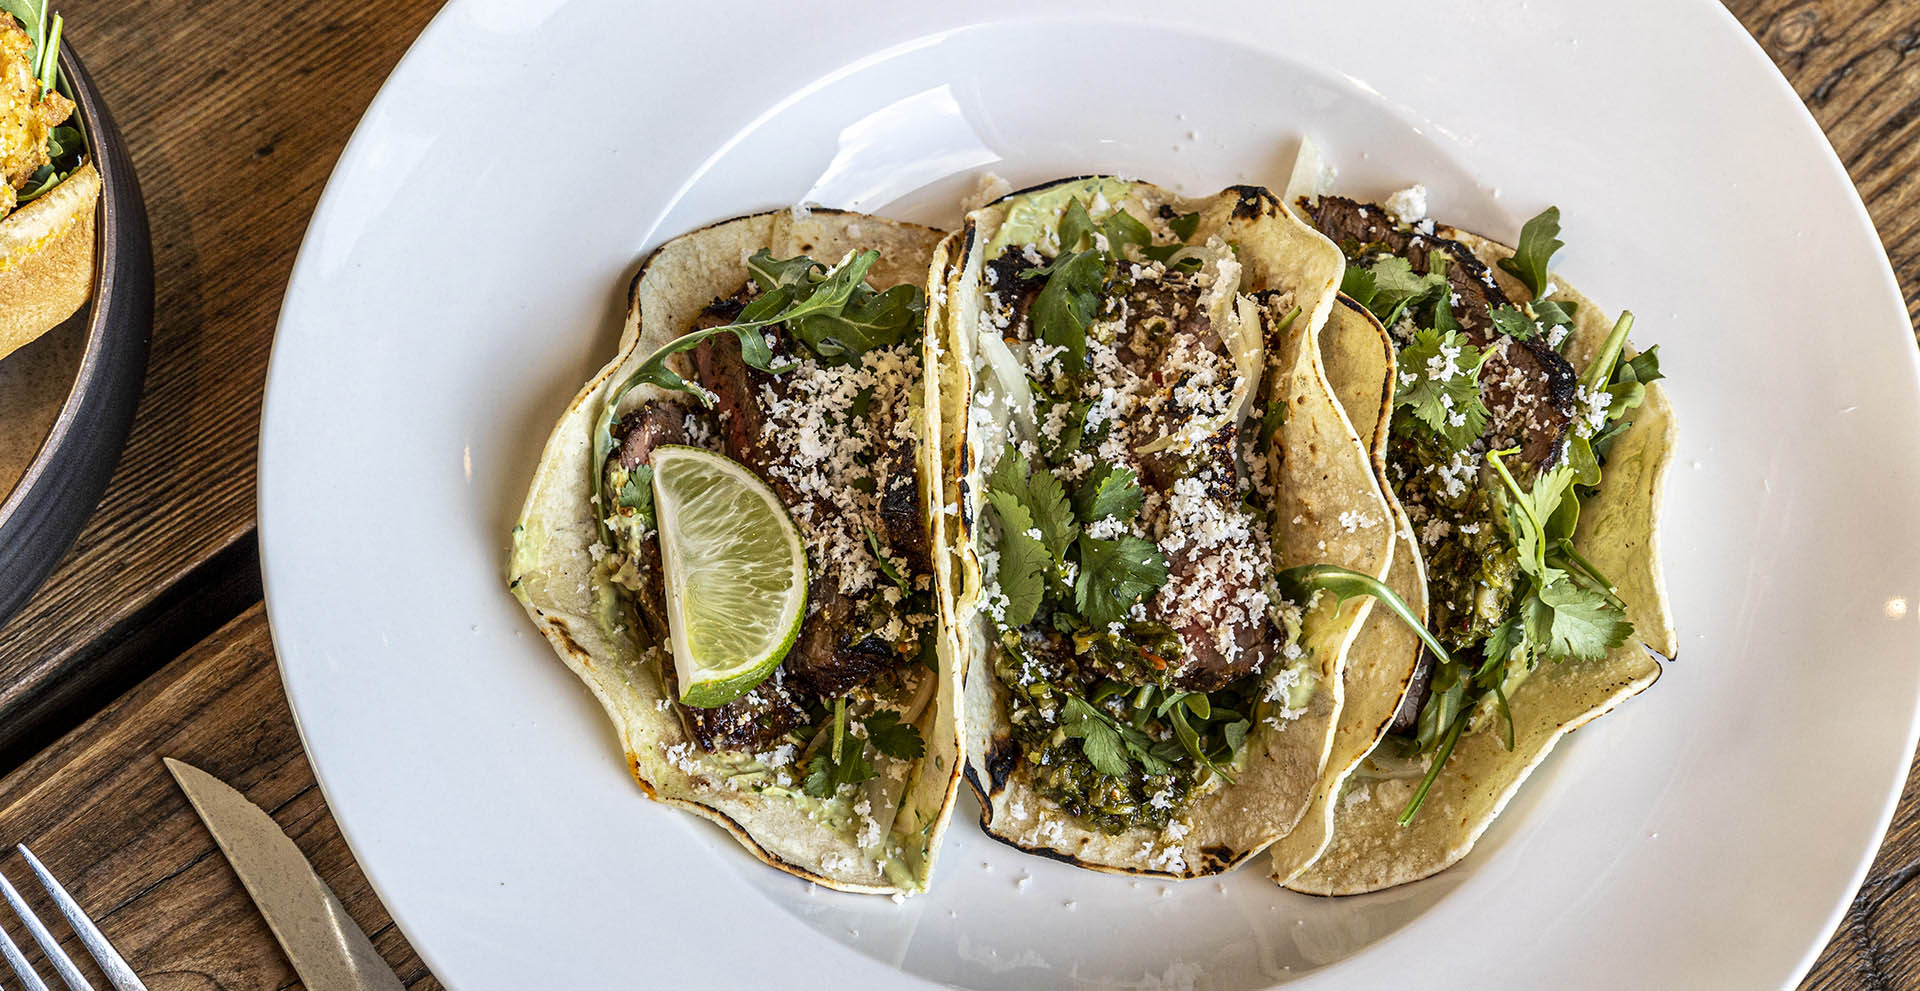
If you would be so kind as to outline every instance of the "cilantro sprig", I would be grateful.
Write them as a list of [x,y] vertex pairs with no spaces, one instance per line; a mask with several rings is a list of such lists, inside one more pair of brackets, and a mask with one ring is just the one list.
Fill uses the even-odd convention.
[[1000,523],[998,583],[1008,602],[1001,621],[1010,629],[1033,623],[1046,601],[1098,630],[1125,619],[1136,603],[1159,588],[1167,579],[1167,561],[1154,543],[1128,533],[1104,539],[1085,532],[1085,526],[1111,518],[1130,522],[1145,499],[1133,470],[1104,464],[1095,467],[1069,500],[1059,480],[1047,466],[1032,464],[1018,448],[1010,444],[988,479],[986,497]]
[[877,773],[867,753],[868,748],[895,759],[912,760],[925,755],[925,744],[917,728],[903,721],[899,712],[881,709],[868,716],[861,725],[865,731],[864,739],[852,732],[853,724],[848,716],[846,698],[835,700],[827,741],[823,742],[808,764],[808,772],[802,784],[802,792],[816,798],[831,798],[843,785],[856,785],[873,778]]
[[1490,415],[1481,395],[1479,372],[1488,352],[1471,344],[1459,331],[1419,330],[1412,343],[1400,349],[1395,361],[1400,383],[1394,395],[1394,407],[1408,409],[1418,421],[1440,437],[1454,450],[1464,450],[1483,435]]

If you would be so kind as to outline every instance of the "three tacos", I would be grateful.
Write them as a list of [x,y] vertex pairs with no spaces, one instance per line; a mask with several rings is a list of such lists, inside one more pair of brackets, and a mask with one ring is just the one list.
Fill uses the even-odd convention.
[[[741,217],[667,242],[637,276],[620,355],[579,393],[549,440],[514,538],[509,583],[540,628],[614,719],[634,774],[649,795],[717,821],[768,864],[841,890],[896,893],[924,890],[963,773],[979,797],[985,831],[1016,847],[1097,870],[1179,877],[1220,873],[1267,849],[1276,881],[1306,892],[1347,894],[1417,879],[1457,861],[1557,739],[1658,677],[1645,649],[1673,650],[1652,529],[1673,426],[1654,360],[1637,358],[1596,308],[1539,269],[1493,276],[1512,249],[1431,223],[1295,189],[1286,202],[1255,186],[1189,199],[1144,182],[1091,176],[1017,191],[972,212],[954,235],[856,214],[800,210]],[[806,613],[789,650],[726,699],[688,692],[682,632],[670,628],[649,457],[673,444],[720,453],[764,480],[807,546]],[[1480,412],[1473,440],[1439,459],[1417,429],[1470,414],[1462,385],[1408,378],[1431,358],[1460,375],[1463,355]],[[1486,536],[1469,540],[1419,478],[1473,490]],[[1555,608],[1604,628],[1603,649],[1536,650],[1564,641]],[[1509,593],[1496,604],[1434,575],[1501,572]],[[1532,507],[1551,520],[1500,519]],[[1369,209],[1380,224],[1350,235]]]

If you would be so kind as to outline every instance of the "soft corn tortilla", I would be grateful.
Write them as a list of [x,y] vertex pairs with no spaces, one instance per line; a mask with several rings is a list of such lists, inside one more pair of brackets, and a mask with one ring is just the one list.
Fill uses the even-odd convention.
[[1266,189],[1238,186],[1212,197],[1188,201],[1147,183],[1095,178],[1066,180],[1011,195],[970,214],[942,291],[934,291],[936,330],[928,334],[929,361],[939,393],[930,421],[938,439],[944,509],[935,525],[946,550],[936,571],[943,613],[954,628],[967,670],[964,704],[968,779],[981,800],[983,826],[990,835],[1022,849],[1087,868],[1124,873],[1193,878],[1227,870],[1292,830],[1312,799],[1329,751],[1343,696],[1341,661],[1372,604],[1367,598],[1338,605],[1324,595],[1305,614],[1301,643],[1320,682],[1304,714],[1277,727],[1256,725],[1233,786],[1218,787],[1196,798],[1188,817],[1163,831],[1137,827],[1115,835],[1084,826],[1034,791],[1009,732],[1004,687],[994,673],[993,654],[998,648],[990,619],[980,612],[983,575],[974,542],[982,484],[979,451],[1002,443],[1017,423],[975,424],[968,410],[980,375],[978,345],[983,265],[997,249],[992,240],[1012,208],[1045,197],[1061,208],[1072,194],[1092,203],[1095,192],[1138,217],[1152,217],[1162,205],[1202,215],[1192,244],[1216,234],[1237,248],[1244,271],[1243,291],[1288,291],[1302,313],[1264,361],[1271,395],[1289,404],[1276,471],[1275,548],[1278,568],[1325,561],[1384,578],[1393,555],[1392,529],[1386,524],[1349,531],[1337,523],[1343,512],[1384,521],[1390,512],[1362,442],[1331,390],[1319,357],[1318,332],[1333,303],[1343,264],[1338,247],[1289,215]]
[[[1460,861],[1561,738],[1651,685],[1661,673],[1653,652],[1671,657],[1677,643],[1661,576],[1657,536],[1662,490],[1674,446],[1675,428],[1671,407],[1660,384],[1654,383],[1610,453],[1598,492],[1583,502],[1574,543],[1618,586],[1636,636],[1598,662],[1542,662],[1510,697],[1515,747],[1507,751],[1499,735],[1489,729],[1463,735],[1412,824],[1402,828],[1396,820],[1418,784],[1417,779],[1351,779],[1335,810],[1333,839],[1317,862],[1289,878],[1276,862],[1275,877],[1297,891],[1337,896],[1372,891],[1428,877]],[[1555,274],[1553,299],[1577,303],[1576,326],[1562,350],[1576,369],[1584,370],[1610,332],[1614,322]],[[1510,298],[1526,298],[1527,290],[1495,264],[1513,249],[1467,232],[1443,228],[1438,234],[1464,242],[1493,271]]]
[[75,314],[90,298],[93,286],[96,227],[94,215],[102,187],[101,177],[90,160],[54,188],[0,220],[0,360]]
[[[1417,635],[1391,610],[1376,607],[1366,618],[1347,653],[1343,669],[1344,699],[1328,760],[1309,809],[1295,829],[1272,846],[1272,874],[1284,883],[1319,858],[1333,835],[1336,802],[1347,779],[1386,734],[1411,684],[1423,647]],[[1392,338],[1367,309],[1342,295],[1320,334],[1320,353],[1335,394],[1355,425],[1370,431],[1369,452],[1374,473],[1385,492],[1390,492],[1385,459],[1395,391]],[[1387,497],[1395,544],[1386,583],[1424,624],[1428,608],[1425,567],[1405,513],[1389,493]]]
[[[685,332],[709,301],[732,294],[747,281],[746,259],[763,246],[782,258],[804,253],[830,264],[851,250],[877,249],[882,253],[868,279],[878,289],[924,279],[941,232],[858,214],[816,210],[759,214],[722,222],[670,241],[652,254],[633,284],[620,354],[574,398],[546,445],[513,540],[508,584],[567,666],[585,682],[611,718],[634,776],[648,796],[718,822],[762,861],[787,872],[829,887],[856,892],[890,893],[923,891],[957,791],[959,770],[958,656],[945,626],[937,635],[938,675],[932,701],[914,721],[926,743],[926,755],[911,764],[876,758],[876,766],[897,769],[865,783],[855,795],[822,802],[782,788],[754,791],[738,764],[699,749],[673,708],[660,669],[665,644],[644,644],[626,618],[632,608],[599,566],[591,430],[610,389],[660,346]],[[863,799],[887,836],[876,849],[863,849],[855,839],[861,824],[850,806]],[[622,410],[658,398],[661,392],[643,384],[621,400]],[[930,476],[922,474],[923,499]]]

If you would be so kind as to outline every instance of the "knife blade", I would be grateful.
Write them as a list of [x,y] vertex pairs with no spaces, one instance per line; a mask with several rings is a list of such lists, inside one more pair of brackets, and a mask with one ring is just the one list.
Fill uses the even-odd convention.
[[266,812],[224,782],[190,764],[170,758],[162,759],[235,871],[306,987],[315,991],[405,991],[403,985],[297,847]]

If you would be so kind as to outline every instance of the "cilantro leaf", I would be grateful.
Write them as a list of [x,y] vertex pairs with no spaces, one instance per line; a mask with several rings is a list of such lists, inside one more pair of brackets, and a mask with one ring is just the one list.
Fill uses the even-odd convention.
[[876,712],[865,721],[868,742],[881,753],[900,760],[913,760],[925,754],[925,744],[917,728],[901,721],[900,713],[892,710],[882,710]]
[[1501,305],[1490,310],[1490,316],[1496,330],[1502,334],[1523,341],[1530,340],[1538,330],[1534,321],[1518,308],[1510,305]]
[[1541,643],[1550,657],[1590,661],[1600,659],[1611,649],[1622,645],[1633,630],[1621,609],[1596,590],[1588,588],[1574,581],[1564,573],[1555,572],[1552,578],[1537,591],[1538,601],[1550,611],[1549,636]]
[[1037,336],[1048,345],[1066,349],[1061,353],[1062,368],[1070,375],[1077,375],[1085,367],[1086,329],[1092,320],[1098,301],[1098,294],[1104,280],[1105,263],[1100,251],[1088,250],[1073,254],[1063,254],[1043,270],[1048,273],[1047,281],[1032,303],[1029,314]]
[[1076,696],[1068,695],[1061,716],[1061,727],[1066,736],[1081,740],[1081,749],[1095,769],[1102,774],[1114,777],[1124,777],[1128,770],[1126,751],[1117,728],[1111,720],[1089,703]]
[[1082,752],[1100,773],[1115,777],[1126,776],[1129,761],[1139,764],[1144,773],[1151,775],[1167,774],[1171,769],[1170,762],[1180,750],[1156,743],[1144,733],[1130,724],[1117,720],[1084,699],[1068,694],[1061,712],[1061,727],[1065,736],[1082,740]]
[[1456,450],[1464,449],[1484,433],[1489,414],[1481,398],[1477,374],[1487,354],[1459,333],[1420,329],[1413,344],[1402,348],[1396,358],[1398,385],[1394,399],[1395,407],[1408,407],[1416,418]]
[[1499,261],[1499,267],[1521,281],[1532,294],[1533,301],[1540,299],[1549,280],[1549,267],[1552,256],[1565,244],[1558,239],[1560,228],[1558,207],[1550,206],[1523,225],[1516,250],[1512,256]]
[[997,582],[1008,601],[1001,620],[1008,628],[1017,628],[1031,622],[1037,613],[1045,590],[1045,577],[1049,569],[1051,554],[1039,538],[1034,535],[1034,523],[1025,506],[1011,493],[996,489],[988,491],[988,500],[999,516],[1001,528]]
[[851,746],[844,750],[838,762],[824,746],[810,761],[802,789],[805,794],[818,798],[832,798],[842,785],[855,785],[875,777],[874,768],[864,753],[864,746]]
[[1177,215],[1169,219],[1168,224],[1170,230],[1183,243],[1188,242],[1196,234],[1200,218],[1198,212]]
[[1074,512],[1081,522],[1089,524],[1111,517],[1128,523],[1137,515],[1144,501],[1144,491],[1137,483],[1137,474],[1133,469],[1102,462],[1094,467],[1076,490],[1073,499]]
[[1062,485],[1049,469],[1042,466],[1031,466],[1026,458],[1016,447],[1011,445],[996,466],[988,485],[990,502],[994,493],[1001,493],[1018,504],[1025,512],[1028,523],[1021,529],[1034,528],[1040,532],[1040,538],[1055,563],[1063,562],[1067,548],[1079,532]]
[[1372,272],[1363,267],[1351,264],[1345,267],[1340,292],[1371,311],[1376,294],[1376,279]]
[[1063,562],[1067,548],[1078,533],[1078,527],[1061,484],[1051,471],[1043,467],[1036,467],[1027,480],[1026,506],[1035,525],[1041,531],[1041,539],[1056,563]]
[[1124,619],[1135,603],[1164,584],[1168,575],[1166,559],[1153,542],[1130,535],[1108,540],[1089,537],[1083,534],[1079,539],[1079,571],[1075,584],[1075,605],[1091,627],[1098,630]]
[[1370,268],[1375,290],[1368,307],[1390,329],[1408,308],[1448,290],[1448,284],[1444,275],[1436,272],[1417,274],[1413,272],[1411,264],[1403,257],[1391,255],[1382,258]]
[[651,482],[653,470],[651,465],[640,465],[629,472],[617,495],[618,507],[635,510],[633,517],[644,531],[654,528],[654,508]]

